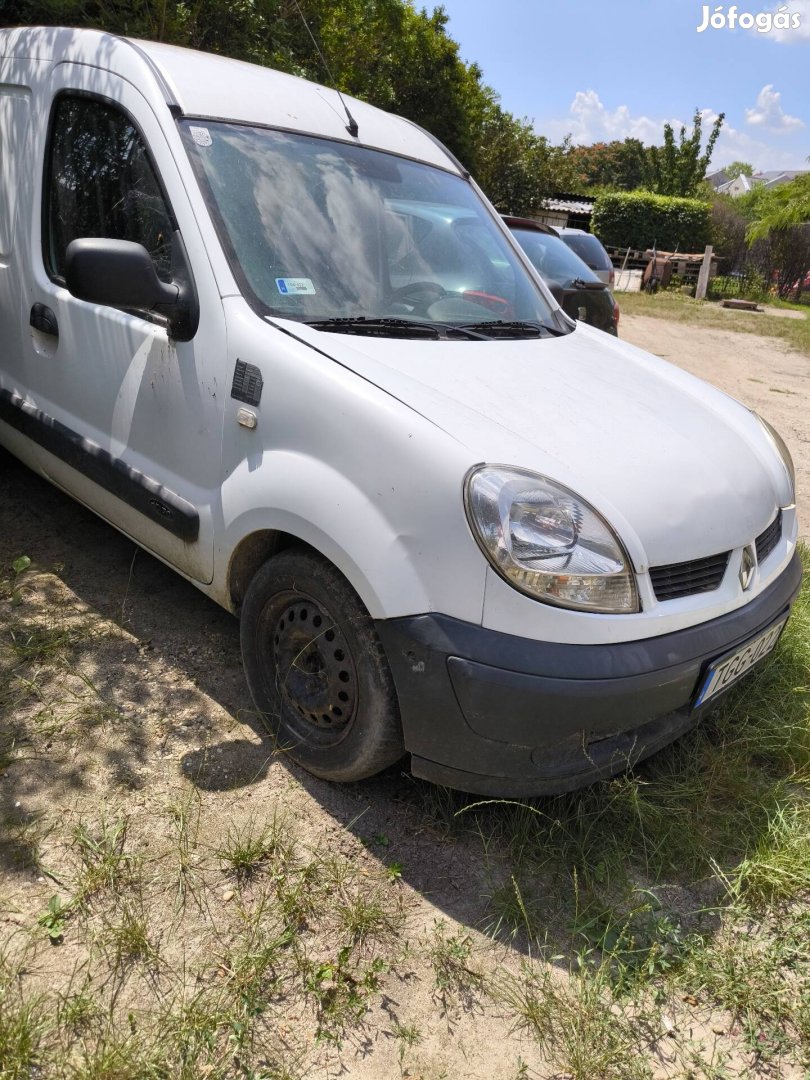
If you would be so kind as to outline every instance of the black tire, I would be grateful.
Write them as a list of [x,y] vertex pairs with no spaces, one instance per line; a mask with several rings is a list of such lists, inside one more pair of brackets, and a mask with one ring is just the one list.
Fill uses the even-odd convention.
[[329,562],[311,551],[293,547],[280,552],[261,567],[250,583],[242,607],[240,624],[242,657],[248,685],[255,704],[278,741],[278,748],[317,777],[342,782],[366,779],[395,762],[404,754],[398,703],[388,663],[368,612],[349,583]]

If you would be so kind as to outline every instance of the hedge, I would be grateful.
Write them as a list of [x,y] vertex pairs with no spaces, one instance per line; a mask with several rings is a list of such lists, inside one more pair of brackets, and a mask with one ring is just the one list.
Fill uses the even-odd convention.
[[597,197],[591,221],[591,229],[605,245],[620,247],[629,247],[642,250],[654,247],[663,251],[702,252],[710,239],[710,205],[700,200],[659,195],[645,191],[607,193]]

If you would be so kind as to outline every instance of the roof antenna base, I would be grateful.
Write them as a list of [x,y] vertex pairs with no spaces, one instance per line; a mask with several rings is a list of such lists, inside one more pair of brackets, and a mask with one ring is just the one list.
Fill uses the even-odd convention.
[[319,57],[339,98],[349,123],[345,126],[347,131],[354,138],[358,137],[359,131],[358,125],[351,113],[340,91],[337,87],[334,76],[318,43],[302,11],[298,0],[294,0],[295,6]]

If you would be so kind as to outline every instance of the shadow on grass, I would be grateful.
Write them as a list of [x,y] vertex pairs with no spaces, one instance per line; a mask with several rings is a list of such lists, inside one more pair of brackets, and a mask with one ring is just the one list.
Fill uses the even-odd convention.
[[[778,881],[766,874],[742,884],[738,867],[758,852],[764,867],[775,861],[781,840],[773,822],[794,811],[810,766],[808,723],[808,600],[804,598],[775,657],[699,727],[631,773],[571,795],[534,800],[486,801],[438,788],[410,777],[404,763],[363,784],[330,785],[285,762],[292,776],[330,816],[439,909],[463,923],[482,928],[527,953],[546,948],[566,961],[594,949],[624,955],[629,965],[673,962],[681,942],[690,931],[712,928],[718,906],[738,887],[748,888],[752,901],[767,901],[770,889],[810,887],[810,870],[795,867]],[[8,457],[0,465],[0,555],[4,565],[23,553],[44,569],[53,567],[90,615],[102,614],[126,633],[85,638],[71,646],[74,658],[89,674],[95,694],[120,717],[120,739],[96,763],[135,787],[151,756],[169,751],[178,756],[181,773],[204,791],[248,790],[265,782],[273,756],[271,742],[253,739],[243,730],[210,746],[204,722],[213,705],[262,736],[241,672],[237,621],[156,560],[134,549],[128,540]],[[15,764],[0,781],[0,812],[8,818],[25,814],[25,799],[49,790],[57,801],[63,791],[87,780],[69,759],[53,757],[22,769]],[[197,747],[183,751],[172,722],[175,714],[200,725]],[[150,741],[139,717],[160,708],[164,743]],[[32,856],[22,842],[19,850],[0,848],[0,864],[30,863]],[[194,685],[180,688],[152,674],[179,668]]]

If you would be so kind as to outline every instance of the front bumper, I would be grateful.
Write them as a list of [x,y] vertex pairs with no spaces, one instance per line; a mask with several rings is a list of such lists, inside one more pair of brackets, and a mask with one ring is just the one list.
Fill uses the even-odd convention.
[[779,578],[749,604],[715,620],[669,634],[620,644],[580,645],[539,642],[493,631],[437,613],[379,621],[375,624],[386,651],[398,693],[406,747],[412,754],[412,773],[437,783],[485,795],[526,796],[566,792],[616,773],[643,759],[687,731],[716,701],[691,709],[696,686],[710,662],[756,635],[790,609],[801,584],[801,564],[797,553]]

